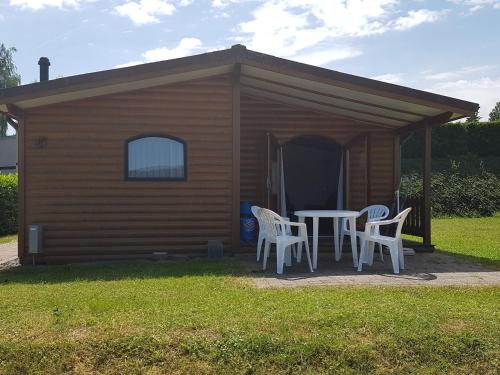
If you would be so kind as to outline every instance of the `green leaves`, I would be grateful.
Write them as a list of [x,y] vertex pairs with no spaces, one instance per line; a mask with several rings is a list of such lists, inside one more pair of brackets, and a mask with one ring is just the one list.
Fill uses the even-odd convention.
[[[463,172],[458,162],[451,161],[451,165],[448,171],[432,174],[431,186],[432,194],[432,213],[434,217],[448,217],[452,216],[469,217],[492,216],[496,211],[500,210],[500,178],[497,176],[484,170],[480,170],[477,174],[471,175]],[[402,177],[401,191],[403,195],[412,198],[420,198],[422,195],[422,181],[420,176],[416,174],[410,174]]]
[[0,236],[8,234],[17,233],[18,228],[17,217],[17,198],[18,178],[17,174],[10,174],[4,175],[0,174]]
[[[17,71],[16,67],[13,60],[13,55],[17,50],[13,47],[8,48],[2,43],[0,46],[0,89],[2,89],[17,86],[21,83],[21,78]],[[6,135],[7,131],[7,117],[0,113],[0,137]]]

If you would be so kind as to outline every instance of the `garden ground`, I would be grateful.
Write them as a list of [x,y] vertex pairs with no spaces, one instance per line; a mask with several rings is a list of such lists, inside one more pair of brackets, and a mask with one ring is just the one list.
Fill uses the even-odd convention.
[[[226,259],[221,261],[193,260],[188,261],[85,264],[61,266],[13,268],[0,273],[0,373],[86,374],[95,373],[195,373],[199,374],[226,373],[417,373],[496,374],[500,369],[500,317],[500,288],[496,286],[397,287],[369,286],[349,286],[255,289],[252,276],[238,260]],[[498,267],[499,240],[494,235],[498,232],[500,217],[485,219],[490,231],[484,232],[474,219],[452,219],[448,221],[453,230],[445,228],[447,219],[434,224],[434,239],[439,248],[448,243],[447,251],[460,254],[494,269]]]

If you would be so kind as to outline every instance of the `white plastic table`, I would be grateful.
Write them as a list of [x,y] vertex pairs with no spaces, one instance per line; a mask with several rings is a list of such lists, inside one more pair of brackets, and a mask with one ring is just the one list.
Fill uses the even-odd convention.
[[[339,261],[341,257],[341,250],[339,241],[339,218],[349,219],[349,225],[352,253],[354,267],[358,266],[357,244],[356,231],[356,218],[360,213],[356,211],[336,210],[300,210],[293,213],[299,218],[299,222],[305,222],[305,217],[311,217],[313,220],[313,268],[317,270],[318,244],[318,238],[319,218],[333,218],[334,240],[335,256],[335,260]],[[300,262],[302,250],[302,244],[299,244],[299,247],[297,257],[297,261]]]

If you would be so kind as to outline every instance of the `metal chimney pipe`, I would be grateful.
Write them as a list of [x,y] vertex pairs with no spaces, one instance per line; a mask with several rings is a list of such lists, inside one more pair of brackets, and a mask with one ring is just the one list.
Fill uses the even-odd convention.
[[47,81],[49,80],[49,70],[50,62],[48,58],[46,57],[41,57],[38,62],[38,64],[40,67],[40,82]]

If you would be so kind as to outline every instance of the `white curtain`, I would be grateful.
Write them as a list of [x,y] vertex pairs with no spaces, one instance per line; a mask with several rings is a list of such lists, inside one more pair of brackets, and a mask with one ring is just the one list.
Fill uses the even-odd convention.
[[159,137],[144,137],[128,142],[128,169],[129,177],[144,178],[180,178],[184,177],[184,145],[180,142],[174,139]]
[[280,147],[278,153],[278,154],[280,165],[280,214],[282,217],[286,217],[287,215],[286,199],[284,169],[283,153],[283,149],[284,148]]

